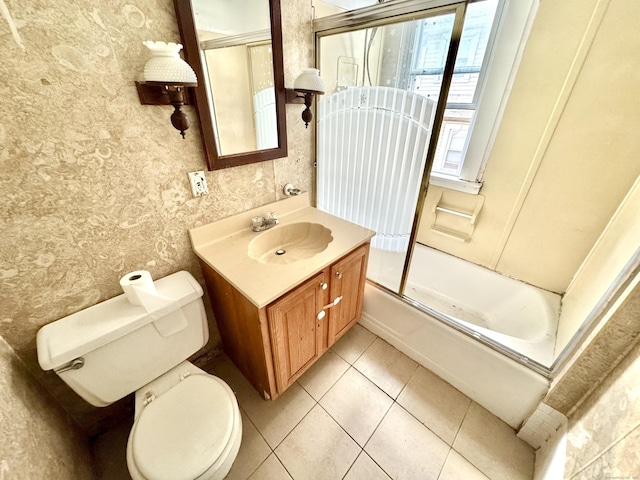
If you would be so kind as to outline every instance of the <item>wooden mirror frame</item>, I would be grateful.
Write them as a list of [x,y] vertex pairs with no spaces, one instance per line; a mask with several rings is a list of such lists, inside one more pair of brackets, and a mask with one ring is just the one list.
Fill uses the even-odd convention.
[[190,64],[198,78],[198,86],[193,89],[196,110],[199,118],[200,129],[206,161],[209,170],[215,170],[280,158],[287,156],[287,148],[284,77],[280,0],[269,0],[274,86],[276,101],[276,116],[278,131],[278,148],[257,150],[228,155],[219,155],[215,135],[213,114],[209,107],[210,101],[208,89],[204,77],[204,71],[191,0],[174,0],[175,11],[184,49],[185,60]]

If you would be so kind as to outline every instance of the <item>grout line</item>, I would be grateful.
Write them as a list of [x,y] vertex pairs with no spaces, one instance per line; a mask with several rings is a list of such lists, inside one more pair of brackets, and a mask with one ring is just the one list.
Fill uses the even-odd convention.
[[372,456],[368,454],[365,449],[371,439],[389,414],[389,413],[393,406],[397,402],[393,401],[393,402],[387,410],[373,432],[367,440],[362,450],[389,478],[392,478],[391,474],[386,471]]
[[[313,400],[314,404],[303,416],[289,431],[279,443],[272,449],[275,454],[275,451],[291,434],[309,414],[319,403],[309,394],[305,391],[307,390],[301,389]],[[281,412],[281,414],[283,413],[285,412]],[[298,387],[302,388],[301,386]]]
[[282,459],[279,458],[275,451],[273,451],[273,454],[274,456],[282,466],[287,473],[291,479],[295,480],[293,475],[285,465]]
[[452,449],[456,439],[457,439],[466,418],[469,412],[474,401],[470,399],[470,400],[469,404],[457,429],[452,442]]
[[443,463],[437,478],[436,480],[439,480],[446,465],[450,455],[451,455],[451,451],[453,451],[453,449],[454,448],[450,447],[448,452]]
[[[245,418],[249,421],[255,430],[268,448],[269,448],[270,452],[259,464],[256,468],[251,471],[247,477],[248,478],[252,476],[269,457],[272,454],[276,455],[274,451],[271,447],[262,433],[251,419],[247,413],[241,405],[238,402],[238,406],[241,412],[244,413]],[[243,423],[243,434],[244,432],[244,421]]]
[[472,406],[475,402],[471,400],[455,435],[451,446],[451,450],[455,451],[459,455],[471,465],[479,472],[486,477],[490,478],[488,473],[487,473],[463,454],[463,453],[454,448],[455,441],[456,441],[464,423],[470,411]]
[[394,399],[394,402],[397,402],[397,400],[402,394],[406,389],[409,384],[419,370],[420,364],[417,364],[406,383],[403,386],[400,391]]
[[[326,395],[340,380],[353,366],[341,357],[335,352],[333,352],[337,355],[349,365],[347,369],[338,377],[320,397],[316,402],[319,403]],[[304,376],[304,373],[301,377],[297,379],[295,383],[298,383],[300,387],[304,390],[315,400],[316,400],[310,392],[300,383],[300,379]]]
[[[584,465],[576,472],[572,475],[572,479],[581,473],[615,447],[638,429],[640,429],[640,422],[639,422],[623,435],[616,440],[612,442],[600,452],[593,458]],[[636,478],[632,476],[627,478],[631,479]],[[626,477],[622,476],[621,479]]]
[[[263,465],[272,454],[275,455],[275,454],[272,450],[267,456],[267,457],[260,462],[258,466],[248,474],[247,479],[248,479]],[[233,469],[233,465],[232,463],[232,467]]]

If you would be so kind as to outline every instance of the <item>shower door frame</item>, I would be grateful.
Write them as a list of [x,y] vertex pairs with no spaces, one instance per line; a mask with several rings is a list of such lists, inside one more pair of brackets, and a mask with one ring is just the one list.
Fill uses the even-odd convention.
[[[462,325],[454,318],[419,302],[404,294],[420,221],[423,212],[438,140],[446,108],[449,91],[454,71],[455,61],[460,41],[467,6],[477,0],[407,0],[409,1],[384,3],[356,10],[329,16],[313,21],[313,25],[316,68],[320,66],[321,53],[319,44],[322,37],[415,20],[446,14],[454,14],[455,16],[443,74],[443,78],[436,108],[436,112],[416,207],[398,291],[393,290],[377,281],[367,278],[370,283],[411,306],[429,315],[507,357],[548,378],[552,378],[552,374],[557,371],[559,366],[567,357],[558,357],[549,368],[513,350]],[[317,128],[314,136],[317,144]]]
[[[424,207],[435,150],[435,144],[439,135],[453,70],[453,65],[460,39],[466,6],[479,0],[408,0],[380,4],[319,19],[313,21],[314,42],[317,67],[321,56],[319,39],[325,36],[411,20],[416,20],[448,12],[455,12],[454,30],[451,38],[441,93],[438,101],[433,131],[417,204],[400,286],[397,292],[371,279],[367,281],[403,302],[435,318],[492,349],[546,377],[552,379],[569,366],[572,359],[583,343],[609,314],[611,308],[615,306],[640,274],[640,247],[634,254],[584,321],[565,348],[557,355],[550,366],[543,365],[523,356],[503,345],[484,337],[478,338],[477,334],[461,325],[455,319],[413,300],[403,294],[413,253],[420,216]],[[315,132],[317,146],[317,128]]]
[[[447,105],[447,99],[454,71],[455,63],[463,27],[466,8],[473,0],[412,0],[404,2],[391,2],[334,15],[317,20],[313,22],[316,66],[319,66],[321,57],[320,41],[322,37],[359,30],[416,20],[447,14],[454,14],[454,22],[445,63],[442,82],[435,113],[434,122],[430,139],[416,207],[407,251],[397,292],[369,278],[367,280],[391,294],[415,305],[417,304],[403,294],[405,288],[421,215],[423,210],[441,127]],[[317,146],[317,128],[315,132]],[[318,183],[316,177],[314,183]]]

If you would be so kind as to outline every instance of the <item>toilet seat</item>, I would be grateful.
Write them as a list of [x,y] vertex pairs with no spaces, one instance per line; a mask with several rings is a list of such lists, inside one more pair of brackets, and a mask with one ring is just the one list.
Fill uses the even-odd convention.
[[129,439],[132,457],[137,468],[144,477],[156,480],[191,480],[197,478],[207,471],[222,455],[229,451],[229,445],[237,434],[233,427],[237,426],[239,413],[234,395],[228,386],[218,378],[208,375],[195,374],[186,377],[169,390],[144,407],[133,427]]

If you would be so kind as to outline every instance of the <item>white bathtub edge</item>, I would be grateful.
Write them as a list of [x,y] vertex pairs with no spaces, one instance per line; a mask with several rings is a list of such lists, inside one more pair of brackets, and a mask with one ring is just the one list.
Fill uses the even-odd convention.
[[[414,360],[433,372],[516,430],[536,408],[549,388],[548,380],[535,372],[414,308],[374,286],[367,284],[361,325],[368,329]],[[382,318],[392,318],[398,323],[405,323],[398,329],[384,322]],[[410,331],[410,334],[402,334],[401,330]]]

